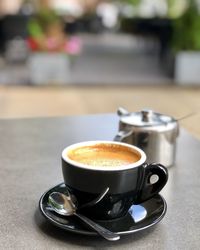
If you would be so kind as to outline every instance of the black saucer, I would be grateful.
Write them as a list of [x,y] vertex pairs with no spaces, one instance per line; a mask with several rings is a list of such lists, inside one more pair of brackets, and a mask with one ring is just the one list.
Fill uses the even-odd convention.
[[[151,199],[139,205],[132,205],[127,215],[121,218],[113,220],[98,221],[98,223],[110,230],[121,235],[129,234],[143,230],[152,226],[158,223],[164,216],[166,212],[167,207],[166,202],[162,196],[158,194]],[[48,204],[48,197],[51,192],[61,192],[65,193],[66,187],[63,182],[44,193],[40,199],[39,203],[39,207],[41,212],[47,220],[56,226],[68,231],[80,234],[91,235],[97,235],[97,233],[91,230],[77,218],[75,216],[71,216],[67,217],[61,216],[52,211]]]

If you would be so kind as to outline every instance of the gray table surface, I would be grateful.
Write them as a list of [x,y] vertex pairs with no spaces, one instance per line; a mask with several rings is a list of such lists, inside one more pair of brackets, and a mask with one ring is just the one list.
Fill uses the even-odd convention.
[[171,250],[178,249],[182,250],[187,249],[200,249],[200,142],[182,129],[178,141],[177,159],[176,166],[169,168],[169,180],[162,193],[168,204],[168,210],[166,215],[160,223],[153,227],[137,233],[121,237],[121,240],[117,242],[108,242],[98,237],[92,237],[73,234],[57,228],[45,220],[38,210],[38,202],[41,195],[51,187],[63,181],[61,170],[61,163],[60,159],[62,149],[66,146],[79,141],[101,139],[112,140],[118,128],[118,119],[116,115],[112,114],[72,117],[50,118],[0,120],[0,249],[97,249],[167,249]]

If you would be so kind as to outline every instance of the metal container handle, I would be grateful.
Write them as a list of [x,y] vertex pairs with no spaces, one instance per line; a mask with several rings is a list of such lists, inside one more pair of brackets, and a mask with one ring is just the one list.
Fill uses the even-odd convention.
[[114,141],[122,142],[123,140],[132,135],[133,131],[132,130],[130,131],[125,131],[121,130],[121,132],[120,130],[114,138]]

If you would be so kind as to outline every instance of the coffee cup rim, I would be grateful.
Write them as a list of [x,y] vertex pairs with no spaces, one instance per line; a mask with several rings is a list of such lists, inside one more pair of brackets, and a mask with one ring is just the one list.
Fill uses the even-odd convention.
[[[100,140],[97,140],[93,141],[85,141],[77,143],[75,143],[63,149],[62,154],[62,159],[66,162],[76,167],[88,170],[107,171],[119,171],[131,169],[139,166],[143,164],[146,160],[146,155],[144,151],[137,147],[126,143],[113,141]],[[78,147],[85,146],[95,145],[98,144],[107,144],[120,145],[133,150],[134,151],[140,154],[141,157],[140,158],[137,162],[134,162],[130,164],[115,167],[111,166],[104,167],[102,166],[92,166],[92,167],[88,165],[80,163],[69,158],[68,155],[69,150],[70,150],[74,149]]]

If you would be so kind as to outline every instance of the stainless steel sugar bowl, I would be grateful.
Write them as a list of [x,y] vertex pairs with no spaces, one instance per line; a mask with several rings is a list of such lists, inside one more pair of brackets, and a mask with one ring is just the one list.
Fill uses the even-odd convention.
[[135,145],[144,150],[145,154],[146,152],[148,162],[155,162],[160,163],[168,167],[174,165],[175,161],[176,149],[176,140],[178,136],[179,132],[179,125],[176,119],[170,116],[154,112],[154,111],[147,109],[137,112],[130,113],[123,108],[119,108],[117,112],[120,118],[119,125],[119,130],[117,134],[114,139],[116,141],[120,141],[134,145]]

